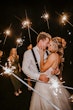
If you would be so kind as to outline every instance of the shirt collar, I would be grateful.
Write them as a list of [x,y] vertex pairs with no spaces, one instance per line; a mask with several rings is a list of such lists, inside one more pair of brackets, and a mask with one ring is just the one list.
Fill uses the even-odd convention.
[[37,46],[36,47],[36,48],[39,52],[39,47]]

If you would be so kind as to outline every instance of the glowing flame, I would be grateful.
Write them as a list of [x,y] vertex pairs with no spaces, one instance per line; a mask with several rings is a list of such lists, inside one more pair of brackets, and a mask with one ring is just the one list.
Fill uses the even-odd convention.
[[30,27],[31,25],[31,23],[29,19],[27,19],[23,21],[22,24],[22,28]]
[[45,13],[40,17],[45,19],[48,20],[49,18],[49,14],[47,13]]
[[67,21],[67,15],[63,15],[62,18],[62,23],[66,23],[64,22]]
[[10,35],[11,31],[10,30],[7,30],[4,32],[7,36]]

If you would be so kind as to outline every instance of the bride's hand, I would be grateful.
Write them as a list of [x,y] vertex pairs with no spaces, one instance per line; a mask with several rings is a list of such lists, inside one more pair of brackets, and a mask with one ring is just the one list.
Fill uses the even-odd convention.
[[44,51],[41,47],[39,50],[40,57],[41,56],[45,55],[44,54]]

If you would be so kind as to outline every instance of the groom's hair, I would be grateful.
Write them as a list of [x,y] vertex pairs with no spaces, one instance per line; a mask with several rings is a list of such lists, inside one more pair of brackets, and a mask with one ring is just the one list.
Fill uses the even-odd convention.
[[37,37],[37,42],[39,42],[41,40],[45,40],[47,38],[50,40],[52,38],[50,34],[45,32],[40,32]]

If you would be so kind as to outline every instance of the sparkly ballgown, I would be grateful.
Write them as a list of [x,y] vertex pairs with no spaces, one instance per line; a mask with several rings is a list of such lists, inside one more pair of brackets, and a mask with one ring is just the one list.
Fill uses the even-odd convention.
[[[35,89],[43,96],[49,101],[55,105],[60,109],[58,110],[71,110],[71,106],[69,100],[70,95],[68,91],[63,87],[62,83],[61,83],[56,75],[52,75],[51,73],[53,70],[53,68],[49,68],[46,72],[43,73],[46,74],[47,74],[50,79],[48,82],[49,83],[43,83],[37,82],[35,86]],[[54,107],[43,98],[39,95],[37,93],[33,92],[31,99],[30,106],[29,110],[56,110]]]

